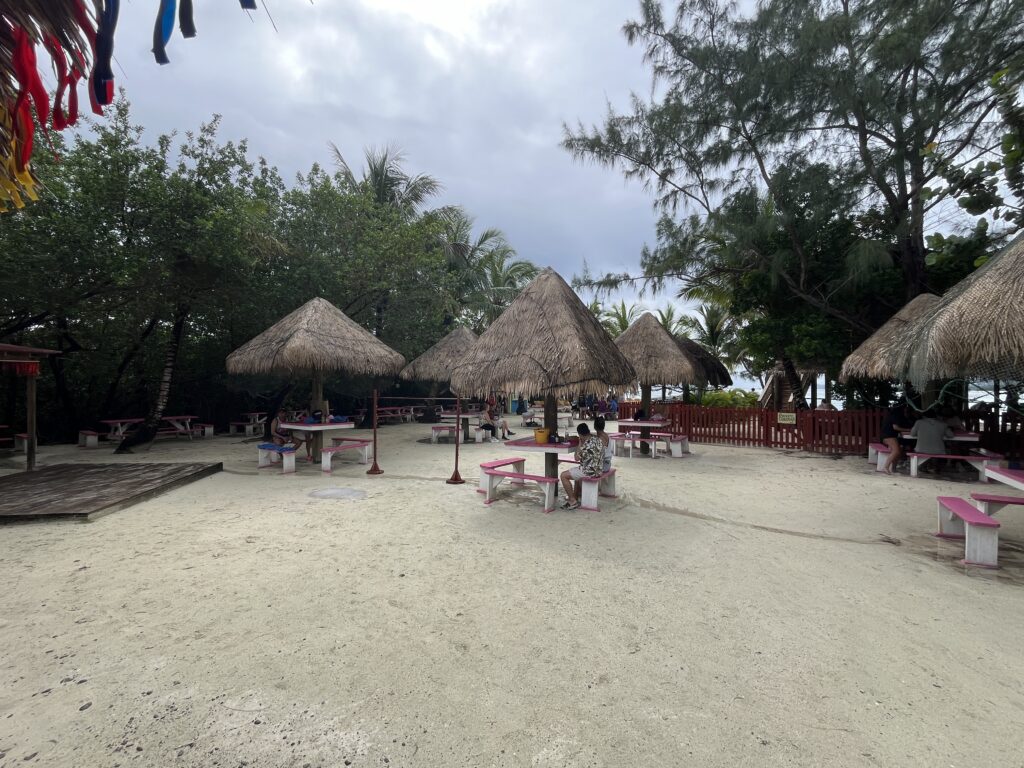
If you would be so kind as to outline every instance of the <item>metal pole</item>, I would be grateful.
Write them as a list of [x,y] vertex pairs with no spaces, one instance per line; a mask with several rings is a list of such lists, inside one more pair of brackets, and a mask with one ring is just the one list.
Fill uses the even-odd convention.
[[373,391],[373,401],[372,405],[373,409],[372,419],[373,427],[373,451],[374,453],[373,464],[366,474],[375,475],[383,474],[383,470],[379,468],[377,460],[377,450],[378,446],[377,435],[377,412],[378,392],[376,388]]
[[459,472],[459,466],[460,444],[462,441],[459,436],[461,429],[461,398],[456,396],[456,427],[454,431],[455,437],[455,466],[452,476],[445,482],[449,484],[464,484],[465,482]]

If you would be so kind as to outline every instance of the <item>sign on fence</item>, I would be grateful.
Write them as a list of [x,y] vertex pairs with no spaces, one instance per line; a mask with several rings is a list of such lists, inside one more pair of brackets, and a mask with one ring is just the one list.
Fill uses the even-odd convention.
[[785,413],[781,412],[777,414],[777,424],[786,424],[795,425],[797,422],[797,417],[796,413]]

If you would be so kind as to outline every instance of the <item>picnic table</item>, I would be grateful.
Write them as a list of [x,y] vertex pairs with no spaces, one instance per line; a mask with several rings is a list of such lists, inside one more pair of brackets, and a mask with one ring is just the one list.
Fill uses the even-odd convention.
[[[949,438],[945,438],[945,442],[980,442],[980,434],[976,432],[971,432],[956,430],[953,437]],[[900,438],[912,441],[919,439],[908,431],[900,434]]]
[[157,431],[169,434],[172,430],[177,435],[186,435],[191,440],[193,436],[193,431],[192,420],[199,418],[197,415],[190,415],[166,416],[161,417],[161,422],[167,424],[168,426]]
[[321,452],[324,433],[337,430],[353,429],[355,425],[352,421],[346,422],[320,423],[309,424],[300,422],[281,422],[280,427],[289,431],[305,433],[313,438],[313,459],[315,463],[321,461]]
[[108,425],[109,431],[107,436],[108,440],[115,440],[119,441],[125,438],[128,429],[135,424],[143,423],[146,420],[142,418],[120,418],[114,419],[100,420],[100,423]]
[[[542,452],[546,454],[559,454],[575,452],[579,445],[579,438],[575,437],[565,442],[539,444],[531,436],[517,439],[505,441],[504,445],[518,451]],[[557,478],[558,474],[557,462],[552,463],[545,460],[545,476]],[[555,495],[557,496],[558,490],[556,485]]]
[[989,480],[995,480],[1010,486],[1018,490],[1024,491],[1024,470],[1016,470],[989,466],[984,470],[986,475]]
[[469,412],[463,411],[458,414],[454,411],[442,411],[439,417],[440,421],[447,421],[456,422],[461,419],[463,430],[463,438],[464,442],[469,442],[469,424],[471,418],[478,418],[484,413],[481,411],[471,411]]
[[263,424],[266,420],[266,412],[247,412],[241,414],[246,417],[251,424]]

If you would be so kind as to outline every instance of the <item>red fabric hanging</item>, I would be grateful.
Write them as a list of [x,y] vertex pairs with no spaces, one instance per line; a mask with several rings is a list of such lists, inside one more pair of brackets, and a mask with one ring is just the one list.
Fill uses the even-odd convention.
[[4,366],[13,370],[15,374],[22,377],[39,376],[40,366],[39,361],[13,361],[11,362],[5,362]]

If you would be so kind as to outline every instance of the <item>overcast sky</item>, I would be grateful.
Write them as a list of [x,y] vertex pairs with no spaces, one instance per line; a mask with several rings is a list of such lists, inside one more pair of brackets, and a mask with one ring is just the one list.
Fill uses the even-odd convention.
[[[563,122],[600,122],[608,102],[625,108],[631,91],[646,93],[651,83],[638,50],[626,44],[620,27],[637,13],[636,0],[282,0],[264,0],[277,29],[263,10],[247,14],[234,1],[196,2],[197,37],[186,41],[177,31],[166,49],[172,63],[159,67],[150,52],[156,4],[150,0],[123,1],[115,48],[117,84],[126,88],[136,117],[150,135],[193,128],[216,112],[223,115],[222,139],[249,138],[251,155],[264,155],[289,180],[315,162],[330,165],[329,140],[336,143],[352,166],[361,168],[363,147],[393,143],[405,149],[409,171],[430,173],[446,186],[438,204],[462,204],[480,227],[502,228],[520,255],[542,266],[550,265],[569,280],[587,260],[594,271],[638,269],[641,245],[654,239],[651,198],[638,183],[626,183],[619,171],[578,163],[559,147]],[[651,307],[665,305],[667,296],[646,300]]]

